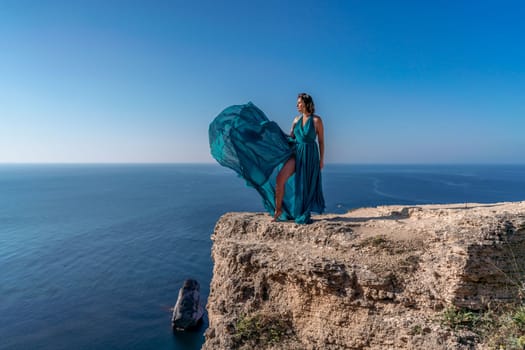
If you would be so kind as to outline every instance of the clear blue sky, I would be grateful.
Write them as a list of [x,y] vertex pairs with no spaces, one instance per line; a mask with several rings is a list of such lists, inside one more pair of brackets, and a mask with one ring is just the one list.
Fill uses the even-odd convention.
[[521,1],[361,1],[275,1],[193,1],[74,0],[54,1],[0,0],[0,162],[210,162],[207,128],[212,119],[226,106],[252,101],[287,131],[296,112],[295,103],[298,91],[312,94],[326,127],[327,162],[362,163],[525,163],[525,3]]

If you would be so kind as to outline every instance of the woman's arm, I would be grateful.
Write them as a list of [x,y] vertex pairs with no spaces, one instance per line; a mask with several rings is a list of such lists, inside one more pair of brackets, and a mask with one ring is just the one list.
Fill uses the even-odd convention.
[[319,147],[320,157],[320,168],[322,169],[324,166],[324,149],[325,151],[324,142],[324,127],[322,121],[322,120],[319,116],[315,116],[317,117],[314,117],[314,124],[317,134]]
[[290,136],[293,138],[295,138],[294,131],[295,126],[298,121],[299,121],[301,117],[300,115],[296,117],[295,117],[293,122],[292,125],[290,133]]

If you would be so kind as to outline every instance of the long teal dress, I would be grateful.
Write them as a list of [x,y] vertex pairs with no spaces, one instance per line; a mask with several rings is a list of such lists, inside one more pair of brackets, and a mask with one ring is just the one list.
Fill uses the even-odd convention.
[[209,138],[211,153],[218,163],[233,170],[261,195],[265,209],[273,216],[275,209],[275,186],[277,174],[286,161],[291,157],[295,157],[295,173],[287,181],[282,205],[283,213],[279,220],[295,220],[298,224],[311,223],[311,211],[322,213],[325,207],[323,194],[320,168],[319,151],[316,141],[316,131],[311,116],[303,127],[302,119],[297,122],[293,131],[295,138],[291,138],[283,132],[275,122],[269,120],[259,108],[250,102],[244,105],[236,105],[228,107],[219,114],[209,126]]

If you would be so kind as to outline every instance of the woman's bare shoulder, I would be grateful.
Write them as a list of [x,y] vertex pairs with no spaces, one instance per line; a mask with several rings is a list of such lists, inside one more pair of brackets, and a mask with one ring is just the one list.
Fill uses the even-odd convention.
[[322,120],[321,116],[317,115],[314,115],[313,118],[314,122],[322,122]]

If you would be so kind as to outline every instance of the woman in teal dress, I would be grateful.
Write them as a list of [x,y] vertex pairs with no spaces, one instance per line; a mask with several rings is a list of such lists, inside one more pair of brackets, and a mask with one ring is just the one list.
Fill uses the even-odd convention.
[[300,93],[297,100],[297,108],[300,114],[294,120],[289,137],[284,133],[275,122],[269,121],[262,111],[253,104],[237,105],[228,107],[216,117],[209,127],[209,139],[212,156],[222,165],[231,168],[261,195],[266,210],[277,220],[293,220],[297,223],[303,224],[311,222],[311,212],[323,213],[325,206],[322,188],[321,173],[324,163],[324,130],[321,118],[314,114],[315,109],[313,99],[308,94]]

